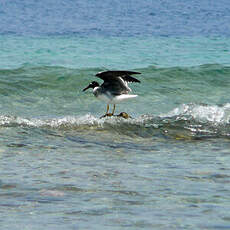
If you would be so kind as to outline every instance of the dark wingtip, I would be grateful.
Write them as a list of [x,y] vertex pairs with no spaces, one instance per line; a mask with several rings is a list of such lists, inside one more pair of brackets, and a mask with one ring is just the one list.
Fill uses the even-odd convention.
[[[128,80],[130,82],[141,83],[141,81],[137,79],[132,77],[132,79]],[[130,77],[130,76],[129,75],[129,77]]]
[[122,76],[123,80],[124,80],[128,82],[134,82],[141,83],[140,80],[137,79],[129,75],[125,75],[123,78]]
[[107,72],[110,72],[108,71],[101,71],[97,73],[96,72],[95,76],[99,77]]
[[139,72],[133,72],[133,74],[142,74]]
[[105,70],[107,71],[102,71],[95,74],[95,76],[107,75],[108,74],[116,76],[119,76],[127,74],[129,75],[136,74],[141,74],[140,72],[125,70]]
[[108,71],[104,71],[96,73],[95,76],[100,78],[104,80],[104,81],[108,81],[106,80],[113,78],[122,77],[122,79],[128,82],[135,82],[142,83],[138,80],[130,75],[141,74],[140,72],[124,70],[106,70]]

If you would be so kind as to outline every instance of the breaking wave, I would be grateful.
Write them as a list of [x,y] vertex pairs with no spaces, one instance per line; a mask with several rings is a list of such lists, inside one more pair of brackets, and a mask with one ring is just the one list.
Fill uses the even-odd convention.
[[220,106],[215,105],[193,104],[183,104],[166,114],[163,114],[159,116],[149,115],[143,115],[139,117],[126,119],[119,117],[109,117],[100,119],[90,114],[88,114],[81,116],[67,116],[59,118],[42,119],[38,118],[27,118],[12,116],[0,115],[0,127],[30,127],[37,128],[54,129],[81,132],[94,132],[101,131],[110,132],[133,137],[136,136],[146,138],[150,138],[154,136],[161,135],[168,138],[185,139],[198,139],[207,138],[230,137],[230,103]]

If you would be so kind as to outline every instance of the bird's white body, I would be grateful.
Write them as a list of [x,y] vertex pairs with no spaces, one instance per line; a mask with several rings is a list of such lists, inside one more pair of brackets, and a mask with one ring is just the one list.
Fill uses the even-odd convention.
[[[101,78],[104,82],[100,85],[98,82],[94,81],[92,82],[85,88],[82,90],[84,91],[92,87],[94,96],[99,99],[106,102],[107,106],[106,114],[102,117],[109,116],[113,116],[115,111],[116,104],[120,103],[129,99],[135,98],[139,95],[135,95],[129,94],[131,90],[128,85],[128,82],[140,82],[139,80],[131,76],[133,74],[140,74],[139,72],[114,70],[115,71],[105,71],[97,73],[96,76],[97,77]],[[113,103],[113,108],[112,113],[109,113],[109,105]]]
[[99,99],[106,102],[108,104],[117,104],[127,100],[130,99],[137,97],[139,95],[123,94],[115,96],[111,94],[111,93],[107,91],[106,93],[100,94],[99,92],[100,88],[99,87],[95,87],[93,90],[93,94]]

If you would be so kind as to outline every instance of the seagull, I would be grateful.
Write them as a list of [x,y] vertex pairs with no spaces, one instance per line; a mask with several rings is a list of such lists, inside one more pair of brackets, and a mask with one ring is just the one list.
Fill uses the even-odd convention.
[[[131,75],[136,74],[140,74],[142,73],[132,71],[114,70],[108,70],[110,71],[105,71],[97,73],[95,76],[103,80],[104,82],[100,85],[98,82],[94,81],[90,83],[87,87],[82,90],[85,91],[90,88],[92,88],[94,96],[99,99],[106,102],[107,104],[107,108],[106,113],[103,117],[109,116],[113,116],[115,111],[116,105],[117,104],[125,100],[126,100],[137,97],[139,95],[135,95],[129,94],[132,90],[128,87],[128,82],[136,82],[140,83],[141,82],[137,79],[131,76]],[[112,113],[109,113],[109,105],[113,103],[113,108]]]

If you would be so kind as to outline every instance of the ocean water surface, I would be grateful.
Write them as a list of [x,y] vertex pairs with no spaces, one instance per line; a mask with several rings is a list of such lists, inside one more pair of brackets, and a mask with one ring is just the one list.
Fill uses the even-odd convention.
[[[3,0],[0,4],[0,110],[0,153],[1,165],[0,188],[0,225],[2,229],[26,230],[47,229],[184,229],[230,229],[230,223],[230,149],[230,97],[229,93],[230,79],[230,39],[229,16],[230,4],[227,0],[215,1],[158,0],[154,1],[79,1],[55,1]],[[92,80],[101,80],[94,77],[97,72],[111,69],[124,69],[142,72],[136,77],[142,82],[129,85],[138,97],[128,102],[117,105],[116,113],[127,112],[132,118],[126,119],[117,117],[99,118],[106,112],[106,105],[96,99],[90,91],[81,92]]]

